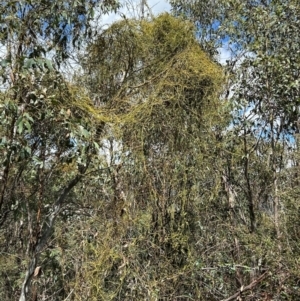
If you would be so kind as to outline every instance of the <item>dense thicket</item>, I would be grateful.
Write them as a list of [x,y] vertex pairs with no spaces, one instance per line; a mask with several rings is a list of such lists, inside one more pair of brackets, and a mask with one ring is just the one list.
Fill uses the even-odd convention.
[[[1,116],[0,131],[0,300],[237,300],[297,300],[300,296],[298,263],[300,259],[299,240],[299,86],[299,53],[298,49],[299,5],[296,1],[174,1],[172,14],[139,19],[124,19],[104,28],[93,22],[94,16],[118,8],[117,1],[50,2],[46,1],[2,2],[0,36],[6,54],[1,58],[2,87],[0,97]],[[225,66],[217,63],[218,51],[227,47],[232,53]],[[66,63],[71,55],[74,63],[75,53],[77,65],[72,74],[66,74]],[[55,15],[50,13],[55,9],[62,13]]]
[[[57,275],[55,259],[48,252],[53,236],[55,221],[65,206],[71,206],[75,197],[71,195],[72,190],[80,181],[98,156],[99,148],[97,142],[102,133],[95,130],[95,124],[102,124],[101,113],[95,117],[92,102],[82,90],[67,82],[58,67],[78,45],[90,28],[90,21],[94,12],[102,13],[116,5],[116,1],[62,1],[2,1],[0,11],[0,38],[3,55],[1,55],[1,89],[0,98],[1,116],[0,133],[1,137],[0,148],[0,230],[1,259],[0,296],[1,300],[26,300],[40,298],[64,299],[69,293],[65,288],[61,277]],[[39,273],[43,260],[47,260],[44,271],[45,279],[37,284],[35,278]]]
[[[216,48],[227,50],[228,57],[225,68],[229,76],[227,97],[232,105],[232,126],[223,139],[230,139],[230,155],[227,159],[225,187],[229,193],[228,197],[234,202],[234,208],[245,208],[234,210],[234,218],[241,217],[247,212],[250,219],[250,230],[255,235],[261,231],[260,241],[263,247],[264,258],[272,250],[272,263],[265,264],[278,277],[272,290],[267,289],[265,293],[275,300],[286,299],[290,300],[299,298],[299,287],[294,285],[299,277],[294,268],[299,257],[298,240],[295,228],[295,216],[299,214],[298,187],[298,164],[297,159],[299,152],[298,136],[299,130],[299,69],[300,57],[297,48],[299,41],[299,1],[213,1],[209,2],[199,1],[171,1],[175,15],[182,15],[194,22],[198,28],[197,35],[202,44],[213,56]],[[267,231],[266,218],[270,218],[269,223],[271,233]],[[269,241],[274,245],[270,249]],[[253,299],[258,298],[254,294]],[[269,280],[268,285],[273,281]]]

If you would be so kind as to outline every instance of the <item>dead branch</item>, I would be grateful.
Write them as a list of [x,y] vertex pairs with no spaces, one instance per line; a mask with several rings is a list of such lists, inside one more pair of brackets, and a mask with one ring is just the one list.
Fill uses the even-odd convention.
[[255,280],[248,285],[244,287],[243,285],[235,294],[231,296],[226,299],[220,300],[223,301],[230,301],[235,299],[241,295],[242,293],[242,292],[246,291],[251,290],[258,284],[268,276],[268,270],[267,270],[260,276]]

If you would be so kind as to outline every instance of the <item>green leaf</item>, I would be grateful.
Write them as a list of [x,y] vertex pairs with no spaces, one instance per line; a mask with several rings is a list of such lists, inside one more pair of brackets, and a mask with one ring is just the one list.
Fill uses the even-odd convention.
[[22,117],[18,120],[17,125],[17,130],[19,134],[22,134],[23,130],[23,118]]

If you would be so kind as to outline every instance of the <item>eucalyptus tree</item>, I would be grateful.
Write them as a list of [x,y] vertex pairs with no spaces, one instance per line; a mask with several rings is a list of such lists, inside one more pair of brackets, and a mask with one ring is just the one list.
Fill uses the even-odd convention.
[[[1,287],[0,296],[2,300],[10,300],[19,298],[24,301],[42,294],[46,298],[62,299],[68,293],[57,283],[45,282],[36,293],[31,286],[31,280],[41,273],[39,257],[46,250],[53,233],[54,223],[66,201],[70,199],[71,191],[80,181],[98,154],[98,140],[102,133],[94,131],[94,125],[103,122],[100,115],[93,110],[93,105],[83,91],[66,82],[59,66],[68,58],[70,51],[81,46],[82,41],[88,37],[94,12],[105,13],[118,7],[117,1],[82,1],[2,1],[0,9],[0,38],[2,54],[0,59],[1,91],[0,97],[1,115],[0,131],[1,135],[0,150],[0,199]],[[55,279],[53,272],[51,278]]]
[[[279,261],[290,262],[290,258],[298,257],[300,253],[284,244],[285,238],[289,240],[289,231],[285,230],[289,223],[286,219],[286,193],[290,190],[286,175],[297,170],[296,166],[290,168],[291,160],[286,159],[291,155],[297,158],[297,147],[295,142],[299,131],[299,70],[300,54],[298,50],[300,22],[300,9],[299,2],[294,0],[280,1],[275,0],[267,1],[225,1],[219,0],[206,2],[201,0],[189,1],[174,0],[170,2],[176,15],[181,14],[196,23],[199,27],[198,36],[207,46],[212,48],[211,54],[215,56],[220,49],[231,53],[226,63],[228,75],[228,93],[232,106],[232,125],[227,132],[227,137],[235,143],[229,141],[230,149],[229,165],[225,166],[227,185],[231,190],[231,194],[237,202],[244,198],[248,206],[246,222],[252,232],[260,232],[259,227],[266,227],[261,218],[266,218],[265,212],[276,234],[273,238],[276,243],[274,249]],[[286,290],[290,295],[294,294],[293,289],[290,285]],[[289,249],[283,257],[281,252],[283,248]],[[289,272],[295,277],[297,273],[291,268]],[[298,179],[297,171],[291,178]],[[261,169],[255,169],[259,161]]]
[[296,48],[300,41],[297,33],[299,29],[299,5],[297,1],[246,1],[242,3],[238,1],[219,1],[206,2],[198,1],[170,1],[176,14],[182,13],[199,25],[199,38],[215,48],[229,50],[231,55],[227,62],[228,72],[229,72],[232,86],[230,91],[231,100],[236,106],[236,112],[234,121],[247,131],[254,132],[259,141],[269,140],[274,156],[273,164],[274,178],[279,164],[276,158],[276,146],[284,140],[290,140],[292,135],[298,131],[299,73],[299,53]]

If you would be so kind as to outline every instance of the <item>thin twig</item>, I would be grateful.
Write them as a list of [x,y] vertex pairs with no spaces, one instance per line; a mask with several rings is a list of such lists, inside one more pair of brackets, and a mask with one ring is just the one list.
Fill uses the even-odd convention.
[[72,293],[73,293],[74,289],[72,289],[68,295],[63,301],[64,301],[68,300]]

